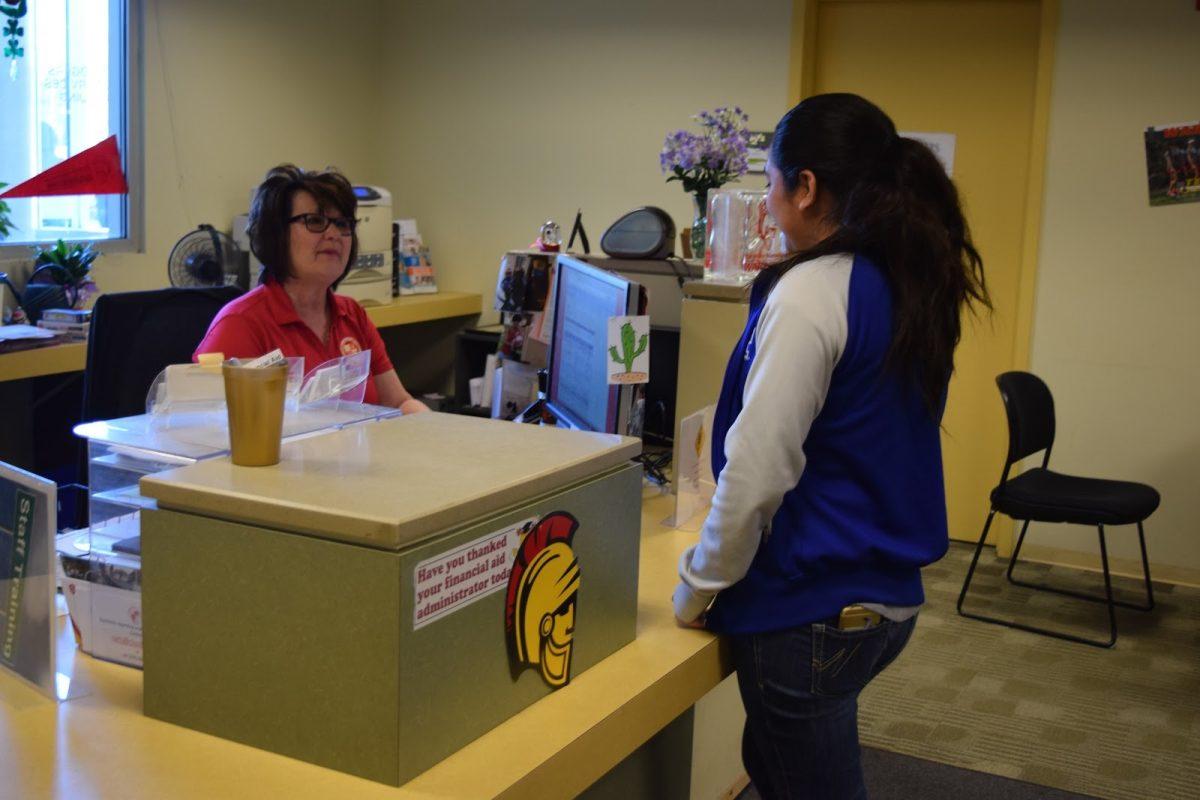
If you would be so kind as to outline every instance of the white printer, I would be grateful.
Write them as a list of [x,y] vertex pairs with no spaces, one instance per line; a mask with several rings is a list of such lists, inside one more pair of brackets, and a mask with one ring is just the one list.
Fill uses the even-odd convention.
[[392,199],[389,191],[380,187],[370,186],[353,186],[358,205],[356,214],[357,220],[358,254],[346,277],[338,286],[338,293],[354,298],[364,305],[386,304],[392,302],[393,272],[392,235]]

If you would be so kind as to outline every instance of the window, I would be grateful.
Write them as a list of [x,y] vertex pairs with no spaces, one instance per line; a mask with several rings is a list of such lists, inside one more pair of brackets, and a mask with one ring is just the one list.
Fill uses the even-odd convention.
[[[13,186],[116,134],[129,179],[129,99],[134,93],[130,91],[128,0],[39,0],[27,3],[27,13],[16,22],[25,31],[20,39],[22,57],[0,60],[0,182]],[[81,195],[77,196],[6,199],[13,228],[1,244],[31,244],[59,239],[96,241],[131,238],[129,197],[124,195]]]

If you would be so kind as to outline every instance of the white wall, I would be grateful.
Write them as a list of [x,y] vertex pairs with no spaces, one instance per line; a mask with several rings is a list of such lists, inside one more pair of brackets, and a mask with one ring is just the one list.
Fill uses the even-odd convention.
[[[1049,383],[1057,404],[1058,434],[1051,466],[1063,471],[1148,482],[1162,492],[1163,506],[1146,524],[1151,563],[1200,570],[1200,412],[1200,312],[1200,203],[1151,208],[1148,204],[1143,128],[1200,119],[1200,15],[1193,0],[1063,0],[1055,58],[1043,222],[1031,367]],[[1040,529],[1036,542],[1096,554],[1095,531],[1054,526]],[[1111,536],[1117,555],[1136,557],[1136,536]]]
[[492,295],[501,252],[531,244],[541,223],[552,217],[568,232],[577,208],[582,208],[594,253],[604,230],[621,214],[642,204],[666,208],[680,228],[691,224],[691,205],[678,183],[665,184],[657,158],[667,132],[690,125],[692,113],[724,104],[739,104],[750,113],[752,129],[772,129],[786,107],[791,2],[787,0],[665,0],[649,3],[638,0],[530,1],[485,4],[463,0],[386,4],[387,84],[380,120],[386,130],[381,159],[386,185],[394,192],[397,214],[415,216],[432,251],[441,287]]
[[380,133],[377,114],[380,86],[376,68],[383,37],[378,25],[381,4],[375,0],[331,5],[325,1],[145,0],[144,43],[145,253],[106,255],[97,262],[96,277],[103,292],[157,288],[167,285],[166,259],[175,241],[203,221],[228,231],[233,215],[246,211],[249,192],[272,165],[288,160],[307,167],[340,166],[354,181],[374,181],[371,171]]

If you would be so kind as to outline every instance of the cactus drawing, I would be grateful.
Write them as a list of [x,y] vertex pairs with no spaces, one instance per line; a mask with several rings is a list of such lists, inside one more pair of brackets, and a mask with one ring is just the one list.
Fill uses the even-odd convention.
[[632,366],[635,359],[644,352],[647,346],[647,335],[643,334],[635,347],[635,332],[632,324],[627,322],[621,326],[621,337],[622,353],[618,353],[616,347],[610,346],[609,351],[612,361],[624,365],[624,372],[628,373],[632,371]]

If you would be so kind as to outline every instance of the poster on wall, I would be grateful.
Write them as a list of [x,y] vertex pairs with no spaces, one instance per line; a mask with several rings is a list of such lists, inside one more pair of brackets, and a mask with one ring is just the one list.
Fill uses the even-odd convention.
[[941,163],[949,177],[953,177],[953,169],[956,147],[956,134],[943,132],[926,132],[898,131],[898,136],[914,139],[923,143],[931,150]]
[[770,150],[774,135],[774,131],[749,131],[747,143],[747,159],[748,167],[747,172],[753,174],[765,174]]
[[1150,206],[1157,206],[1200,201],[1200,121],[1146,128],[1144,133]]

